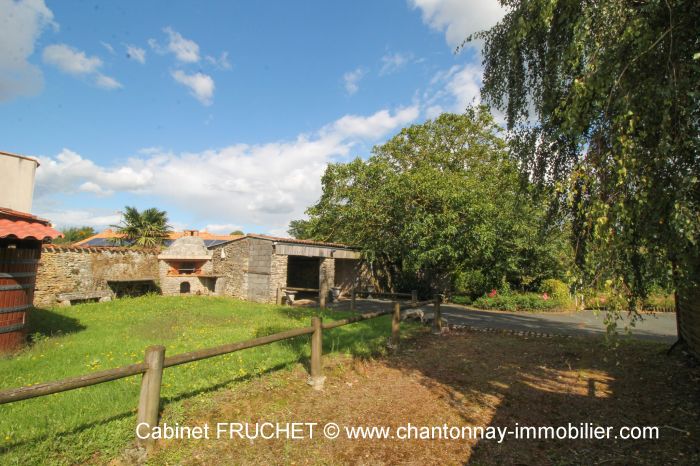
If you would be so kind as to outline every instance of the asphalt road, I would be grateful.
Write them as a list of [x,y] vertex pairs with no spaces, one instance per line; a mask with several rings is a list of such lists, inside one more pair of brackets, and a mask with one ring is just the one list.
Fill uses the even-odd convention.
[[[604,335],[606,331],[604,320],[605,312],[596,312],[588,310],[566,313],[545,313],[486,311],[453,304],[443,304],[441,308],[442,314],[450,324],[466,325],[478,328],[492,328],[519,331],[527,331],[565,335]],[[643,314],[643,320],[637,321],[633,327],[629,327],[629,318],[625,316],[617,323],[619,332],[625,335],[625,326],[629,328],[629,335],[634,338],[646,339],[672,343],[676,340],[676,313],[657,313],[655,314]],[[361,311],[367,311],[388,308],[390,302],[381,300],[357,300],[357,308]],[[421,308],[427,317],[432,317],[432,305]],[[343,309],[349,309],[349,302],[344,301],[333,306]]]

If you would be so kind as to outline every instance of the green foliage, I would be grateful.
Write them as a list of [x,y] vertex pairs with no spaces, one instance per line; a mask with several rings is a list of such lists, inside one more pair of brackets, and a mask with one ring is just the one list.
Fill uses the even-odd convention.
[[501,0],[509,13],[493,28],[476,36],[484,41],[484,86],[482,92],[485,102],[505,112],[512,151],[527,176],[555,194],[572,218],[572,238],[577,260],[585,281],[598,287],[601,281],[611,280],[607,291],[622,296],[630,309],[647,294],[649,284],[670,274],[671,263],[677,284],[692,281],[688,271],[698,261],[700,189],[700,90],[700,62],[697,58],[700,1],[682,0],[631,2],[624,0],[581,1],[577,0]]
[[289,224],[288,234],[292,237],[298,239],[312,239],[313,234],[311,230],[310,223],[309,221],[303,220],[292,220]]
[[235,230],[231,232],[230,231],[229,235],[244,235],[245,233],[241,230]]
[[83,226],[81,227],[67,227],[60,230],[63,235],[63,237],[56,238],[52,243],[59,244],[72,244],[94,235],[96,234],[94,228],[89,226]]
[[539,291],[542,293],[546,293],[550,298],[557,300],[567,300],[570,298],[569,289],[568,285],[561,281],[556,279],[548,279],[543,281],[540,287]]
[[557,244],[556,230],[545,231],[540,228],[545,208],[531,204],[523,194],[517,167],[511,158],[490,113],[484,107],[475,107],[462,115],[444,114],[433,120],[406,128],[386,143],[373,149],[373,155],[367,160],[356,159],[348,163],[329,164],[322,180],[323,192],[321,199],[307,210],[308,220],[293,222],[290,231],[294,236],[341,242],[361,247],[383,285],[390,289],[449,290],[453,284],[459,271],[480,271],[486,284],[498,284],[505,278],[518,284],[556,275],[565,269],[551,247]]
[[492,289],[494,284],[487,278],[481,270],[468,270],[466,271],[460,271],[456,273],[455,278],[454,290],[458,294],[466,295],[472,297],[480,296]]
[[485,295],[472,302],[474,306],[479,308],[486,309],[510,311],[546,311],[561,310],[562,303],[557,300],[551,299],[544,300],[541,294],[533,293],[500,293],[492,297]]
[[[74,376],[141,362],[147,345],[162,345],[166,346],[166,356],[245,340],[275,332],[310,325],[310,319],[318,310],[250,303],[228,298],[198,296],[182,297],[145,296],[53,309],[33,309],[29,316],[33,345],[14,355],[0,358],[0,389],[6,389]],[[141,377],[131,377],[56,395],[2,405],[0,420],[0,465],[108,463],[133,443]],[[162,401],[163,413],[161,422],[174,425],[183,409],[183,404],[209,402],[216,390],[231,390],[244,381],[271,371],[296,367],[310,355],[308,336],[285,341],[166,369],[163,376]],[[386,316],[324,332],[324,353],[337,352],[366,357],[382,350],[391,331],[391,316]],[[321,312],[326,322],[349,317],[350,312]],[[402,324],[402,336],[417,328]]]
[[152,208],[145,209],[143,212],[139,212],[137,208],[126,206],[125,210],[122,214],[122,219],[119,225],[113,225],[117,233],[124,236],[116,241],[119,243],[135,247],[150,248],[160,246],[172,230],[168,222],[167,212]]
[[459,295],[455,295],[450,297],[450,301],[453,303],[461,305],[468,305],[472,304],[473,300],[470,296]]

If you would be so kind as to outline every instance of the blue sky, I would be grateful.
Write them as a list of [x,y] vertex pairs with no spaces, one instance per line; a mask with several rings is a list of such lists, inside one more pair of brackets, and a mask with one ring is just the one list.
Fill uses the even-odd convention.
[[33,211],[60,226],[88,224],[99,229],[117,221],[123,205],[166,208],[175,228],[200,228],[223,234],[238,227],[248,232],[283,234],[289,221],[303,216],[303,211],[320,195],[320,178],[327,163],[368,156],[372,146],[388,139],[406,125],[421,122],[444,111],[461,111],[477,97],[481,74],[478,44],[456,55],[454,49],[468,33],[492,26],[503,13],[495,2],[464,0],[359,1],[343,3],[323,1],[199,2],[170,1],[70,2],[0,0],[0,149],[39,158]]

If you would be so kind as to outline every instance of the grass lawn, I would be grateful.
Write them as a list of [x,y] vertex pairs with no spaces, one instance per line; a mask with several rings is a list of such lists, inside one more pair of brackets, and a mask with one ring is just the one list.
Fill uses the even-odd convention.
[[[60,308],[35,310],[31,316],[31,332],[35,332],[34,344],[17,354],[0,359],[0,389],[13,388],[116,367],[142,361],[145,347],[159,343],[166,347],[166,356],[266,335],[297,327],[307,326],[317,310],[250,303],[227,298],[146,296],[138,298]],[[140,375],[95,386],[0,406],[0,464],[74,464],[87,462],[104,463],[120,453],[132,441],[140,384]],[[268,372],[295,367],[306,362],[310,351],[309,336],[302,337],[168,369],[164,371],[162,395],[169,422],[176,422],[183,413],[183,401],[205,403],[216,390],[231,388]],[[324,351],[366,357],[381,350],[390,333],[390,317],[386,316],[324,332]],[[351,314],[345,312],[325,311],[320,315],[326,320],[344,318]]]
[[[235,390],[220,391],[207,403],[186,402],[182,423],[189,426],[214,425],[219,422],[317,422],[314,439],[257,439],[161,440],[149,464],[338,464],[543,465],[591,464],[620,465],[700,464],[700,368],[677,352],[670,356],[665,355],[666,345],[643,341],[626,341],[613,348],[604,345],[602,338],[530,338],[474,332],[453,332],[443,337],[426,333],[404,342],[398,354],[367,360],[336,358],[325,365],[327,380],[323,392],[310,391],[304,384],[306,374],[301,370],[277,372],[243,383]],[[517,426],[562,426],[586,423],[617,429],[624,426],[658,426],[658,440],[591,439],[585,440],[537,440],[508,437],[501,443],[495,440],[429,439],[347,439],[343,433],[335,440],[326,439],[320,431],[328,421],[343,426],[391,427],[395,433],[400,426],[490,426],[513,429]]]

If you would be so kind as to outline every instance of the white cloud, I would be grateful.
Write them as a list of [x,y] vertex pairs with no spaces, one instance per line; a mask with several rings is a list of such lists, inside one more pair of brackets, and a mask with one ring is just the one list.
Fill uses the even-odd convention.
[[167,34],[169,39],[167,49],[174,54],[179,61],[187,63],[193,63],[198,62],[200,58],[199,53],[199,47],[197,43],[189,39],[185,39],[182,35],[175,31],[171,27],[167,27],[162,30]]
[[65,44],[55,44],[44,47],[43,56],[44,62],[55,66],[65,73],[76,75],[95,73],[102,65],[102,60],[97,56],[88,57],[85,53]]
[[204,105],[211,105],[215,88],[215,83],[211,77],[202,73],[187,74],[181,70],[177,70],[172,73],[172,77],[178,82],[188,87],[192,95]]
[[395,54],[386,54],[381,58],[382,64],[379,74],[381,76],[387,75],[397,71],[401,69],[413,59],[413,55],[411,54],[393,53]]
[[136,61],[144,65],[146,61],[146,50],[137,46],[128,44],[127,43],[126,48],[127,57]]
[[343,75],[343,80],[345,89],[348,95],[352,95],[356,93],[359,89],[359,81],[363,78],[366,73],[365,69],[359,68],[348,72]]
[[98,57],[94,56],[87,56],[84,52],[64,44],[53,44],[44,48],[43,53],[43,59],[45,63],[53,65],[63,72],[76,76],[92,76],[96,85],[101,88],[111,90],[123,87],[117,80],[101,73],[99,71],[103,64],[102,60]]
[[228,52],[225,51],[220,54],[219,58],[208,55],[205,58],[207,62],[213,65],[218,68],[223,69],[231,69],[231,65],[228,59]]
[[100,74],[97,74],[95,78],[95,82],[98,87],[109,90],[121,88],[124,87],[118,81],[111,77]]
[[444,111],[462,113],[469,105],[480,104],[480,90],[482,79],[482,70],[479,66],[468,64],[466,65],[455,65],[449,69],[436,73],[431,80],[428,90],[424,92],[423,98],[427,118],[434,118]]
[[419,115],[419,110],[417,106],[412,106],[399,109],[393,115],[387,110],[381,110],[368,117],[353,115],[346,115],[324,129],[326,131],[337,134],[344,138],[349,138],[356,137],[368,139],[376,139],[387,133],[393,129],[404,125],[416,119]]
[[46,208],[41,210],[37,210],[37,215],[43,218],[50,219],[51,223],[58,228],[74,226],[90,226],[99,230],[119,223],[121,219],[121,214],[117,212],[112,213],[108,213],[103,210],[62,209]]
[[0,102],[23,96],[30,96],[37,95],[43,87],[43,77],[40,69],[28,61],[33,54],[36,41],[47,25],[52,25],[57,29],[58,25],[53,22],[53,13],[48,9],[43,0],[29,0],[18,2],[11,0],[0,0]]
[[116,53],[116,52],[113,46],[109,43],[102,41],[100,43],[111,55],[115,55]]
[[53,192],[73,193],[80,191],[98,193],[102,195],[111,194],[115,191],[125,191],[138,192],[144,189],[153,178],[153,174],[148,170],[135,169],[130,166],[124,166],[110,169],[97,166],[90,159],[85,159],[75,152],[65,148],[55,158],[39,157],[41,169],[36,172],[36,196],[40,197],[48,195]]
[[409,4],[413,7],[421,10],[423,22],[438,31],[444,31],[447,43],[452,47],[458,47],[464,40],[468,36],[479,31],[488,29],[494,25],[504,16],[505,12],[497,0],[409,0]]
[[[116,167],[103,167],[66,148],[55,157],[38,157],[42,167],[37,171],[36,192],[37,205],[42,205],[62,194],[92,193],[99,196],[126,194],[147,196],[149,200],[161,199],[178,209],[190,212],[206,224],[208,230],[227,232],[237,229],[240,224],[265,226],[270,231],[285,231],[289,220],[302,217],[306,208],[319,198],[321,191],[320,179],[329,161],[345,159],[356,145],[366,142],[376,142],[416,118],[419,112],[416,106],[393,111],[381,110],[369,116],[345,116],[308,135],[300,135],[292,140],[251,145],[235,144],[220,149],[191,153],[174,153],[155,148],[139,151],[137,156]],[[79,224],[83,217],[72,217],[56,208],[36,209],[56,222],[70,220]]]

